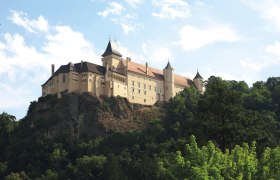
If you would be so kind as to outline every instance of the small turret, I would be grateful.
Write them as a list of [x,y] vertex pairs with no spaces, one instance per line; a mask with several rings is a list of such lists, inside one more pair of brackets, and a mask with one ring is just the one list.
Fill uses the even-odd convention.
[[194,83],[199,92],[202,93],[204,92],[203,78],[202,77],[199,73],[197,69],[197,73],[193,80]]
[[165,80],[164,83],[165,91],[164,89],[165,95],[165,101],[167,101],[171,98],[175,96],[174,79],[174,75],[173,70],[174,70],[170,64],[170,63],[169,61],[164,69],[163,68],[164,80]]

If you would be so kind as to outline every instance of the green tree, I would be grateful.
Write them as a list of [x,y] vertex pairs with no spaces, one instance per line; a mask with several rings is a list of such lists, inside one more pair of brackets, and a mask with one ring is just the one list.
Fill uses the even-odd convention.
[[93,155],[89,156],[84,156],[76,160],[77,176],[76,178],[83,179],[97,179],[102,176],[104,175],[104,168],[107,162],[107,158],[103,156],[100,156]]
[[218,77],[210,77],[206,85],[206,90],[204,94],[199,103],[199,116],[200,126],[206,137],[217,142],[220,146],[222,150],[233,146],[234,138],[235,133],[241,129],[242,129],[242,117],[240,116],[244,110],[242,106],[242,96],[240,92],[236,91],[230,89],[230,83],[225,81]]
[[280,179],[280,147],[277,147],[273,149],[269,148],[266,148],[264,152],[262,154],[259,165],[259,174],[258,174],[260,179]]
[[197,123],[196,117],[200,95],[196,88],[192,86],[190,87],[185,89],[173,98],[171,99],[167,105],[167,116],[165,122],[165,128],[169,129],[169,133],[174,137],[175,135],[179,137],[180,136],[184,136],[188,135],[195,134],[195,131]]
[[252,88],[250,90],[249,94],[245,97],[244,102],[246,104],[244,104],[247,109],[253,110],[261,112],[262,111],[269,111],[273,110],[272,103],[272,97],[271,93],[268,89],[265,83],[261,81],[257,81],[259,82],[254,83]]
[[250,148],[246,143],[243,147],[239,146],[235,146],[232,151],[226,150],[224,154],[219,148],[217,148],[210,140],[206,146],[198,147],[194,135],[190,139],[190,143],[186,145],[186,147],[183,153],[181,151],[177,151],[176,154],[172,153],[166,154],[158,160],[158,168],[157,172],[159,177],[163,179],[220,179],[255,179],[257,174],[258,166],[258,161],[256,155],[256,151],[254,142]]
[[7,177],[6,175],[5,180],[30,180],[32,179],[28,177],[24,171],[22,171],[17,173],[11,172]]
[[15,116],[13,116],[5,112],[1,113],[3,114],[0,114],[0,147],[0,162],[5,160],[4,156],[3,158],[5,146],[6,148],[8,144],[9,144],[11,136],[12,133],[14,129],[16,124],[15,120],[16,120]]

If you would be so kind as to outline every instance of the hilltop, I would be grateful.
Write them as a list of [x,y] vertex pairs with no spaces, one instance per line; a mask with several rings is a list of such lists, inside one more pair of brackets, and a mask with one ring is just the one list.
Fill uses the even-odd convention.
[[36,101],[32,102],[29,108],[27,115],[24,120],[36,133],[44,134],[48,138],[60,137],[62,136],[70,141],[82,139],[88,139],[98,137],[103,137],[116,132],[124,132],[144,129],[151,120],[163,118],[164,114],[163,110],[161,108],[154,106],[146,106],[138,104],[132,104],[127,101],[127,99],[120,97],[102,97],[98,98],[88,93],[79,94],[73,93],[69,93],[58,99],[56,95],[49,95],[45,97],[41,97]]

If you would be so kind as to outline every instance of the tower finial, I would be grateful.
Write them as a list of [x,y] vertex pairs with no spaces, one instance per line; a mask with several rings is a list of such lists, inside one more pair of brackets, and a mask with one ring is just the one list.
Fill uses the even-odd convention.
[[111,35],[109,33],[109,41],[111,41]]
[[115,42],[117,42],[116,37],[115,35]]

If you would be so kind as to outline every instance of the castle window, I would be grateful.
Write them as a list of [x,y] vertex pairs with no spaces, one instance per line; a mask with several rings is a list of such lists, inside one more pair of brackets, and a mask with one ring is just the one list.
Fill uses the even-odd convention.
[[134,81],[132,79],[132,86],[134,86]]
[[134,88],[132,88],[132,92],[134,93]]
[[142,93],[141,92],[141,91],[142,90],[138,89],[138,94]]
[[143,87],[144,85],[144,89],[146,89],[146,84],[144,82]]
[[140,89],[140,82],[138,82],[138,86]]
[[151,85],[149,85],[149,90],[151,90]]
[[87,79],[82,79],[82,82],[87,82]]
[[146,95],[146,91],[144,91],[144,95]]
[[63,74],[62,81],[64,84],[66,82],[66,78],[65,74]]
[[132,96],[133,101],[134,100],[134,96]]
[[156,91],[157,90],[155,85],[154,87],[154,91]]
[[166,87],[166,90],[168,90],[168,87]]
[[146,99],[144,99],[144,102],[146,102]]

